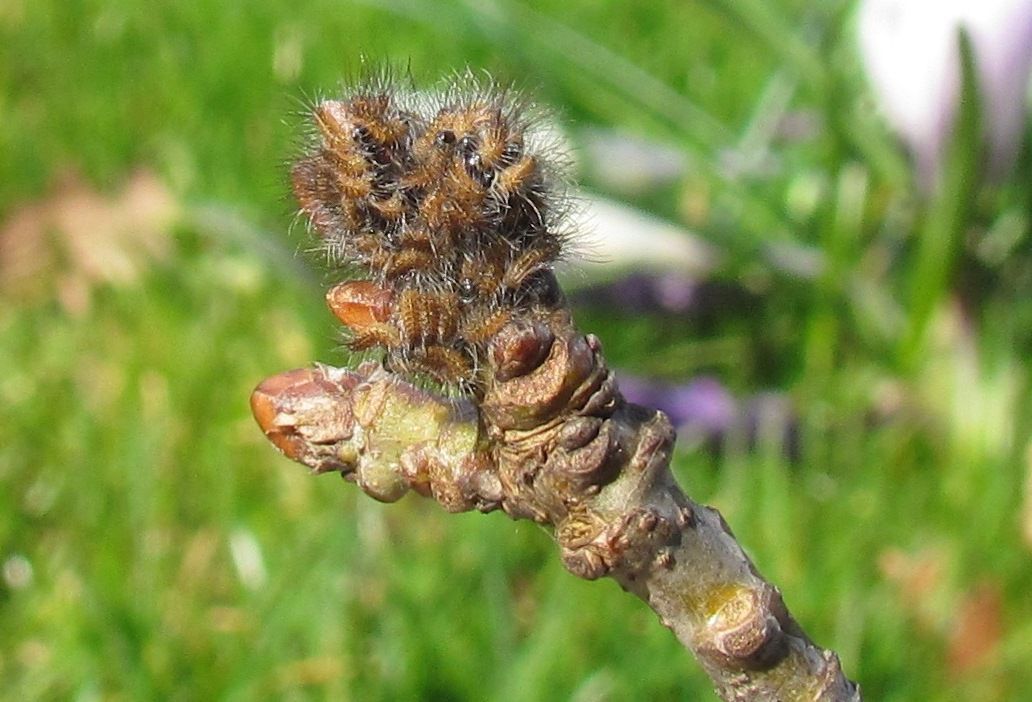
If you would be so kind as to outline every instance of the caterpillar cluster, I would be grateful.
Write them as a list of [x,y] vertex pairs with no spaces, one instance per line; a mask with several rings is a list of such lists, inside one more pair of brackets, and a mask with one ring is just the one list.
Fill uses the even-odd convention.
[[511,91],[461,80],[434,96],[401,89],[393,80],[382,78],[357,88],[343,99],[320,101],[311,111],[316,133],[310,150],[291,168],[293,190],[302,210],[332,259],[358,270],[361,279],[343,283],[330,290],[328,304],[350,329],[349,347],[355,350],[384,348],[388,366],[397,372],[426,377],[462,391],[475,390],[487,343],[510,320],[545,316],[563,305],[551,267],[563,253],[567,237],[561,232],[553,147],[543,138],[530,108]]

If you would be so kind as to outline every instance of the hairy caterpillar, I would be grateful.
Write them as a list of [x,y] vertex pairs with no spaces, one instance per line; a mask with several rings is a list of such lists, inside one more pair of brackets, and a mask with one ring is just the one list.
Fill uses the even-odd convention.
[[510,321],[539,319],[562,309],[562,298],[551,268],[564,252],[568,238],[561,229],[563,200],[552,146],[544,135],[537,112],[516,93],[465,75],[435,93],[417,93],[385,75],[357,87],[340,99],[320,101],[310,112],[316,130],[313,144],[291,169],[292,188],[303,212],[331,259],[359,270],[360,279],[344,282],[331,289],[326,300],[350,332],[349,346],[357,350],[383,348],[387,365],[398,372],[427,377],[464,392],[475,392],[482,384],[478,374],[488,341]]

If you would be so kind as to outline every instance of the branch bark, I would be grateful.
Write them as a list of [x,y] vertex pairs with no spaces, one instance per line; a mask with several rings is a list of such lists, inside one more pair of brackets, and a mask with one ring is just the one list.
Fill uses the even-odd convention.
[[675,481],[669,465],[676,434],[664,413],[625,402],[604,359],[598,338],[577,332],[564,306],[548,318],[511,322],[490,340],[485,387],[475,400],[450,400],[416,388],[375,363],[364,363],[353,371],[321,365],[276,375],[259,385],[251,398],[253,413],[266,435],[284,454],[318,472],[338,471],[374,498],[390,503],[411,490],[433,499],[450,512],[500,509],[514,519],[529,519],[553,529],[565,567],[575,575],[589,580],[609,576],[647,603],[699,661],[724,700],[861,700],[859,687],[845,677],[836,654],[813,643],[790,614],[778,590],[758,573],[718,511],[690,500]]

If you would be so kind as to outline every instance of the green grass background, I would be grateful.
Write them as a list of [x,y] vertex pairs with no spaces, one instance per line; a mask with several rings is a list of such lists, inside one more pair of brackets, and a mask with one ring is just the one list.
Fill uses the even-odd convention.
[[[976,176],[977,114],[960,130],[940,191],[920,198],[904,155],[870,109],[851,42],[850,2],[715,0],[598,3],[594,0],[255,3],[7,0],[0,5],[0,222],[42,198],[70,171],[111,198],[137,167],[157,172],[183,207],[166,257],[129,285],[98,285],[86,310],[70,310],[54,295],[0,291],[0,698],[14,700],[553,700],[714,699],[707,678],[645,607],[608,582],[583,583],[563,572],[547,533],[499,515],[449,515],[415,497],[384,507],[332,477],[313,478],[275,453],[249,418],[247,395],[262,377],[314,361],[345,362],[320,294],[330,276],[294,253],[306,246],[293,223],[284,165],[295,152],[303,96],[332,94],[364,56],[405,66],[424,84],[469,65],[525,86],[558,111],[575,144],[584,127],[611,127],[671,144],[688,156],[690,172],[679,184],[641,196],[633,203],[691,227],[725,252],[715,277],[747,286],[757,304],[727,311],[701,329],[679,320],[583,309],[581,326],[600,335],[616,367],[678,380],[709,372],[740,394],[776,389],[791,398],[799,417],[801,456],[787,461],[775,426],[752,449],[733,437],[719,458],[684,444],[674,467],[690,494],[719,508],[808,632],[838,654],[872,700],[1013,700],[1032,690],[1032,551],[1020,532],[1030,454],[1032,337],[1029,157],[1003,183],[985,184]],[[818,126],[803,138],[761,137],[774,95],[788,95],[787,108]],[[720,164],[729,151],[751,153],[758,133],[774,166],[731,176]],[[772,262],[772,245],[823,260],[820,274],[800,278]],[[957,638],[989,641],[973,664],[956,665]]]

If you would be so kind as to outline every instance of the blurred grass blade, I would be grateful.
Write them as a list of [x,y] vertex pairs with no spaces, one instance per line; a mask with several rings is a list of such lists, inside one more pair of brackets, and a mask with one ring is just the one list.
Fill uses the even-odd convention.
[[602,84],[608,85],[671,124],[692,126],[684,130],[711,151],[729,143],[735,135],[723,124],[696,103],[640,67],[580,32],[556,20],[516,3],[504,2],[487,3],[465,0],[465,4],[473,16],[485,22],[494,33],[508,33],[513,43],[533,42],[535,47],[576,66],[581,72],[592,76]]
[[928,204],[922,224],[919,228],[914,261],[908,281],[908,309],[910,318],[909,329],[903,340],[902,359],[905,366],[912,365],[919,353],[928,323],[935,309],[947,292],[948,282],[963,244],[964,235],[981,181],[984,146],[982,135],[982,106],[973,51],[968,33],[962,29],[958,34],[961,75],[961,88],[952,137],[944,162],[943,170],[937,175],[935,194]]
[[442,3],[431,13],[417,11],[421,5],[404,0],[391,0],[384,8],[428,24],[433,28],[453,34],[456,26],[480,33],[497,45],[504,45],[541,73],[586,77],[603,89],[608,89],[660,119],[690,151],[693,166],[735,210],[740,226],[721,239],[721,243],[735,250],[740,258],[754,262],[762,260],[765,245],[771,242],[798,243],[793,230],[783,215],[762,193],[722,170],[720,155],[735,144],[735,133],[691,100],[631,62],[579,32],[546,15],[504,0],[482,4],[459,0],[459,4]]
[[738,18],[747,29],[764,42],[771,51],[796,71],[810,90],[816,94],[824,93],[829,82],[829,76],[822,57],[799,34],[784,16],[775,11],[771,3],[758,0],[715,0],[711,3],[731,16]]
[[[763,195],[720,167],[722,153],[734,147],[735,135],[730,129],[679,93],[622,57],[596,43],[582,34],[546,16],[513,3],[499,3],[507,6],[509,19],[517,18],[516,26],[522,26],[521,40],[531,40],[555,59],[568,62],[668,121],[675,128],[678,138],[700,145],[692,164],[710,182],[741,210],[740,229],[721,243],[740,249],[739,254],[754,261],[762,258],[763,246],[771,241],[794,242],[793,231],[781,212],[777,211]],[[483,8],[467,0],[473,13],[485,14]]]
[[[872,116],[870,111],[857,105],[854,75],[857,67],[849,60],[845,66],[834,60],[842,49],[850,56],[855,56],[854,46],[834,47],[825,52],[815,48],[828,39],[815,32],[816,36],[807,39],[785,15],[779,14],[771,4],[754,0],[712,0],[711,4],[737,20],[800,77],[803,89],[821,104],[829,125],[842,146],[855,150],[882,177],[895,187],[904,187],[910,182],[909,169],[887,133]],[[840,27],[849,5],[840,3],[840,8],[820,8],[834,16],[821,22],[822,27]]]

